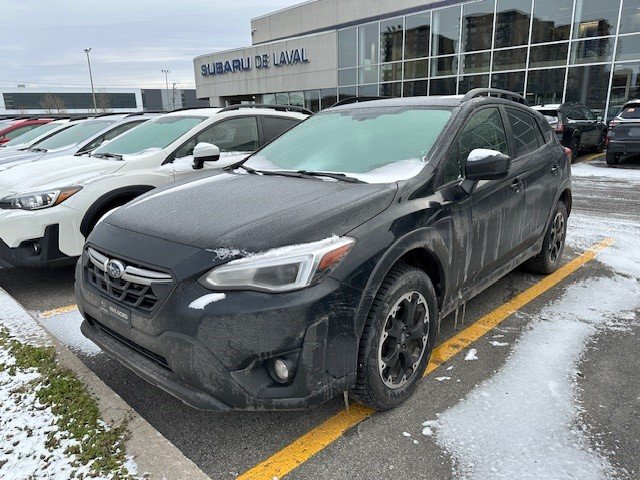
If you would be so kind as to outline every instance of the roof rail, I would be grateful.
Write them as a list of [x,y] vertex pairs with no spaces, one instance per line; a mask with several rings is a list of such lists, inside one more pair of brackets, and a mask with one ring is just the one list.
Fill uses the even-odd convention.
[[278,105],[256,104],[247,103],[245,104],[239,104],[231,105],[221,109],[219,113],[230,111],[239,110],[245,108],[250,108],[271,109],[279,111],[302,113],[310,115],[315,113],[303,107],[296,106],[290,105]]
[[349,97],[339,101],[329,107],[330,108],[343,105],[365,102],[389,98],[391,97],[368,96],[356,96],[352,97]]
[[218,107],[204,106],[194,106],[190,107],[183,107],[170,110],[164,111],[164,113],[172,113],[180,111],[188,110],[205,109],[217,108]]
[[527,106],[529,106],[529,102],[521,95],[510,91],[492,88],[476,88],[478,89],[473,89],[466,93],[460,102],[465,102],[470,100],[484,95],[488,96],[492,95],[501,98],[505,98]]

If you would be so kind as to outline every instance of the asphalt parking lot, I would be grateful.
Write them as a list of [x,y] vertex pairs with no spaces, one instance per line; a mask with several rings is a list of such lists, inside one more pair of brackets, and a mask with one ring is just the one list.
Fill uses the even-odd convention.
[[[196,411],[142,380],[83,340],[78,331],[79,315],[73,307],[73,267],[50,270],[0,269],[0,286],[33,313],[95,373],[211,478],[270,478],[279,477],[312,479],[323,478],[512,478],[503,474],[518,469],[518,478],[543,478],[544,463],[562,478],[640,478],[640,382],[636,376],[640,368],[640,254],[632,252],[640,247],[640,159],[631,159],[617,168],[607,168],[602,157],[588,156],[574,168],[574,204],[569,226],[566,266],[561,275],[547,279],[518,268],[466,305],[465,313],[443,320],[433,364],[412,398],[397,410],[373,414],[353,404],[346,414],[342,397],[304,412],[253,412],[213,413]],[[589,250],[593,246],[600,250],[597,256]]]

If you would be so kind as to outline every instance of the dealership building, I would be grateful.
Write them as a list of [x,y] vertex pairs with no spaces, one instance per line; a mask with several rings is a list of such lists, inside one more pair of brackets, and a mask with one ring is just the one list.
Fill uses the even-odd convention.
[[610,119],[627,99],[640,97],[640,0],[312,0],[251,20],[252,46],[198,56],[194,60],[197,98],[208,99],[212,107],[244,102],[299,105],[315,111],[329,107],[339,99],[355,96],[405,96],[462,94],[475,87],[495,87],[524,94],[531,104],[580,102]]

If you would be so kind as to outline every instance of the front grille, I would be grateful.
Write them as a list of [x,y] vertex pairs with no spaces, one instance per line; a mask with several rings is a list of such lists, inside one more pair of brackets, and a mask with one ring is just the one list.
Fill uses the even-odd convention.
[[[166,273],[149,270],[136,265],[128,264],[118,259],[110,258],[90,247],[86,251],[88,258],[85,268],[85,278],[88,284],[94,287],[116,302],[145,313],[151,313],[156,305],[169,290],[173,281],[171,276]],[[117,265],[116,271],[120,272],[120,276],[113,276],[108,265],[114,261]]]
[[93,318],[88,316],[89,323],[95,326],[116,340],[128,347],[143,355],[166,370],[171,370],[165,358],[141,346],[100,323]]

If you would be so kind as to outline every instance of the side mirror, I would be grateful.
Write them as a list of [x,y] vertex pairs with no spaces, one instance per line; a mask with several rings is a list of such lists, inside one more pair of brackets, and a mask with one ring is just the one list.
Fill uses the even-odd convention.
[[194,147],[193,152],[193,156],[194,160],[193,169],[199,170],[203,168],[204,162],[212,161],[213,162],[219,160],[220,156],[220,152],[219,148],[215,145],[208,143],[204,142],[200,142]]
[[503,178],[509,173],[511,158],[507,155],[503,154],[498,151],[486,149],[475,149],[469,153],[467,159],[465,173],[465,178],[472,181],[483,180],[491,180]]

